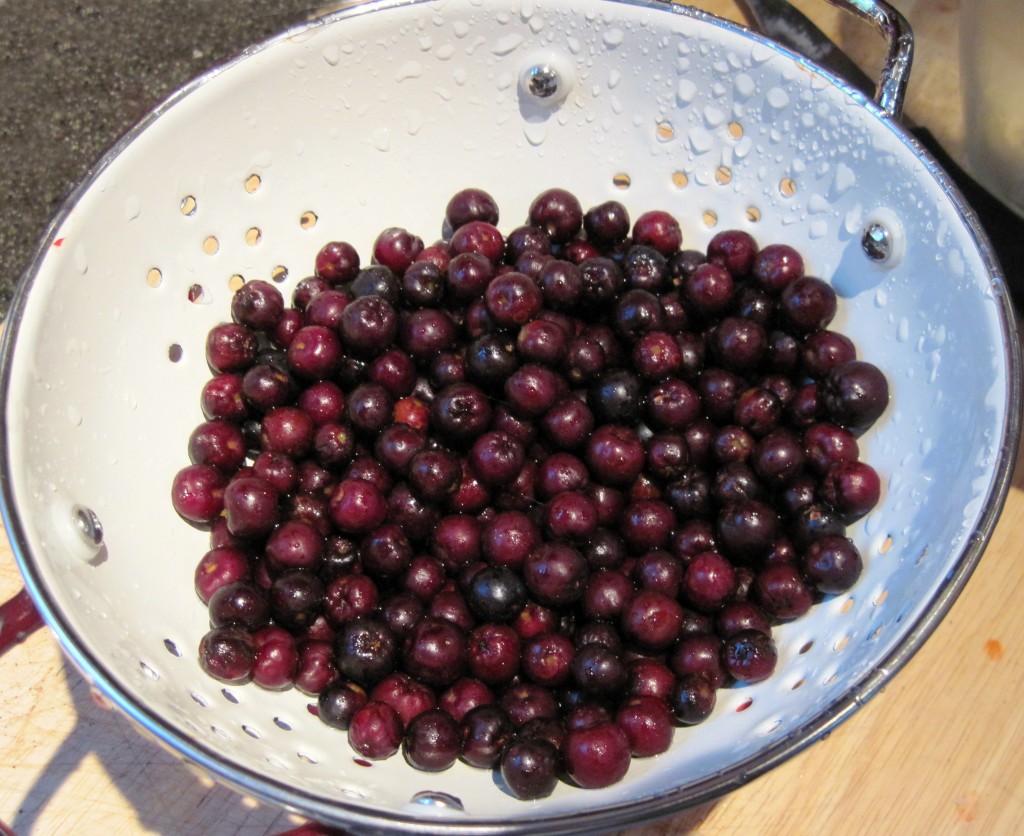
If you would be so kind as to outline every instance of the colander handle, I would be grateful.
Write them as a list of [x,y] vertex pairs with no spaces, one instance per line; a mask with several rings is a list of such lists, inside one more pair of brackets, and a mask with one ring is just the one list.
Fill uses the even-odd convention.
[[43,625],[43,621],[27,590],[23,589],[5,603],[0,604],[0,655],[22,641],[30,634]]
[[827,0],[833,5],[855,14],[872,24],[885,38],[888,45],[886,59],[877,88],[875,101],[892,119],[899,119],[902,113],[913,57],[913,34],[907,19],[885,0]]

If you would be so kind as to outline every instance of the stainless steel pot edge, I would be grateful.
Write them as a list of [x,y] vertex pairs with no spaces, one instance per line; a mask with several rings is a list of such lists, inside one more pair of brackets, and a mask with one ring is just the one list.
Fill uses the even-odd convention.
[[[891,114],[815,64],[731,22],[695,8],[664,5],[660,0],[613,0],[624,4],[665,9],[739,31],[811,68],[860,101],[917,153],[964,217],[988,267],[1007,337],[1008,399],[1002,454],[981,520],[955,570],[896,650],[844,697],[826,708],[815,718],[757,756],[722,773],[688,786],[667,788],[663,794],[617,806],[536,821],[426,819],[368,812],[342,801],[330,804],[248,770],[224,765],[217,754],[183,735],[125,694],[102,661],[82,647],[43,586],[33,566],[24,530],[15,512],[6,433],[0,455],[0,512],[27,589],[73,664],[121,710],[164,745],[241,792],[328,824],[333,823],[363,832],[456,833],[492,834],[509,832],[559,834],[608,831],[668,816],[713,800],[748,783],[824,737],[878,692],[913,656],[942,620],[974,571],[991,536],[1009,490],[1021,432],[1021,357],[1015,317],[984,232],[962,197],[929,154],[892,120]],[[384,0],[356,6],[289,30],[244,51],[174,93],[137,124],[110,149],[69,196],[45,234],[18,286],[0,346],[0,397],[9,408],[10,372],[19,323],[36,273],[64,219],[98,176],[137,135],[175,104],[236,63],[318,25],[356,15],[430,0]]]

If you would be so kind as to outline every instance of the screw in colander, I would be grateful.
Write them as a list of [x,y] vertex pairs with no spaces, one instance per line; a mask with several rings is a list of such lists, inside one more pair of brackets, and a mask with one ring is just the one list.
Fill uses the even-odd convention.
[[76,529],[83,539],[97,548],[103,544],[103,527],[96,513],[91,509],[76,503],[72,508],[72,515]]
[[884,262],[891,257],[893,250],[893,242],[892,235],[887,226],[880,222],[875,221],[868,224],[862,232],[861,245],[868,258],[875,262]]
[[537,98],[546,99],[552,97],[558,92],[560,84],[560,76],[554,68],[547,64],[542,64],[531,67],[527,73],[527,86],[530,93]]

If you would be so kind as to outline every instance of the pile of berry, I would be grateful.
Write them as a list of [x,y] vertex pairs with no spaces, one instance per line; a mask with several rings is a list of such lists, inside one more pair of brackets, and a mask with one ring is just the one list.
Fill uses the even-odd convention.
[[585,211],[571,193],[555,187],[535,197],[524,224],[502,234],[495,201],[479,188],[459,191],[446,207],[442,239],[429,246],[404,228],[381,232],[368,265],[347,242],[328,242],[317,255],[314,274],[296,284],[289,307],[277,285],[255,279],[232,297],[231,318],[209,332],[205,353],[213,374],[201,393],[205,419],[188,439],[189,464],[175,476],[171,498],[181,517],[210,527],[210,546],[195,571],[195,587],[212,623],[198,650],[202,668],[218,679],[314,695],[322,721],[345,731],[355,755],[378,760],[400,751],[417,770],[442,770],[459,760],[497,770],[517,798],[543,798],[562,778],[585,788],[608,786],[624,777],[632,759],[665,752],[676,728],[708,718],[719,687],[765,679],[777,664],[772,625],[799,617],[823,596],[845,591],[858,579],[863,562],[845,527],[876,505],[880,489],[877,472],[859,459],[858,437],[886,408],[889,387],[879,368],[858,358],[852,341],[829,328],[838,302],[829,283],[805,274],[801,254],[785,244],[760,247],[742,230],[719,232],[704,251],[683,248],[678,220],[658,209],[631,220],[623,204],[612,200]]

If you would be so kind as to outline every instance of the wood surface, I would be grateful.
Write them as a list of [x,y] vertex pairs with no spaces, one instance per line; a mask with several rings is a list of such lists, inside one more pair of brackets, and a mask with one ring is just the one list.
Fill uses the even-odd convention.
[[[1005,511],[977,571],[953,609],[921,651],[883,692],[823,741],[735,793],[678,817],[630,831],[630,836],[663,836],[686,833],[829,834],[878,834],[1011,833],[1024,831],[1024,708],[1017,691],[1024,679],[1024,606],[1020,606],[1024,576],[1019,549],[1024,536],[1024,460],[1019,463]],[[77,672],[64,660],[52,635],[43,629],[0,658],[0,818],[18,834],[252,834],[276,834],[296,826],[299,820],[210,783],[138,733],[125,718],[104,709]],[[954,157],[962,161],[963,127],[956,59],[957,3],[953,0],[897,1],[914,26],[918,48],[907,111],[914,120],[928,126]],[[819,0],[798,3],[868,65],[875,59],[877,43],[860,24],[852,24]],[[0,597],[7,599],[22,587],[6,542],[0,546]],[[732,3],[719,0],[701,6],[737,19]]]

